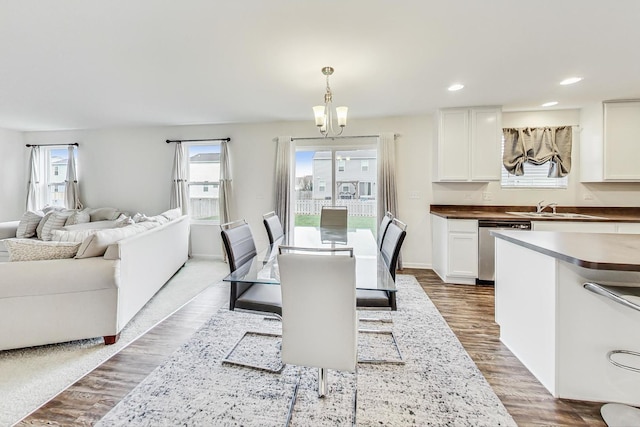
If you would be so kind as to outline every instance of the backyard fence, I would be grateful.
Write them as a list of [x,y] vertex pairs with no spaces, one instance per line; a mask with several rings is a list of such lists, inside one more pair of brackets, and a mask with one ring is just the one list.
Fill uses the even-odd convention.
[[211,219],[219,217],[219,198],[190,198],[189,210],[190,216],[194,219]]
[[364,217],[375,217],[377,213],[376,203],[375,200],[338,200],[334,201],[330,200],[325,200],[314,199],[310,200],[296,200],[295,211],[295,215],[320,215],[322,206],[346,206],[348,210],[349,216]]

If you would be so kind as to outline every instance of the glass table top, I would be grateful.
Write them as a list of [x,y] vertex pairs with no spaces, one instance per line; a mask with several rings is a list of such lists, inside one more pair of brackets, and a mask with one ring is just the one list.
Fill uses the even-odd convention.
[[[396,292],[396,287],[394,281],[378,249],[376,240],[369,229],[337,229],[313,227],[295,227],[292,241],[286,243],[291,246],[310,248],[353,248],[356,265],[356,289],[381,290]],[[280,284],[277,256],[282,241],[276,241],[273,245],[223,279],[225,281],[251,283]]]

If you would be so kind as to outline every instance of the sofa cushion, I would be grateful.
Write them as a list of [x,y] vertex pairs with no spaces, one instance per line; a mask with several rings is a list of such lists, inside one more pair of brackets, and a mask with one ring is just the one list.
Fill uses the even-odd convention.
[[75,225],[79,224],[90,223],[90,214],[88,209],[83,209],[85,210],[74,211],[68,218],[65,224],[65,226]]
[[67,220],[72,213],[72,211],[54,211],[44,219],[40,222],[44,221],[44,224],[42,228],[41,233],[37,236],[44,241],[48,241],[52,240],[52,230],[58,230],[63,228]]
[[26,211],[23,215],[19,223],[17,232],[15,237],[22,238],[28,238],[32,237],[36,235],[36,230],[41,220],[43,219],[44,213],[40,211]]
[[96,208],[90,210],[90,222],[109,220],[116,220],[121,213],[118,209],[112,208]]
[[115,220],[108,221],[100,221],[84,223],[80,224],[66,225],[63,228],[63,230],[73,231],[71,230],[95,230],[112,228],[116,228],[117,224]]
[[182,214],[182,209],[180,208],[175,208],[166,211],[160,214],[166,218],[171,221],[178,218],[183,215]]
[[80,245],[78,242],[48,242],[31,239],[16,239],[6,239],[5,244],[9,253],[9,261],[31,261],[72,258],[75,256]]
[[139,224],[119,228],[100,230],[86,238],[81,245],[76,256],[79,259],[92,257],[103,256],[108,246],[118,241],[145,231],[150,228]]

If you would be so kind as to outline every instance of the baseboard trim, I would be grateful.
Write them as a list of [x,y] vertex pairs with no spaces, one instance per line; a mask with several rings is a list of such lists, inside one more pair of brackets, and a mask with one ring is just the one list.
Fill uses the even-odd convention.
[[432,265],[431,264],[419,263],[408,263],[403,261],[403,268],[407,268],[424,269],[432,269]]

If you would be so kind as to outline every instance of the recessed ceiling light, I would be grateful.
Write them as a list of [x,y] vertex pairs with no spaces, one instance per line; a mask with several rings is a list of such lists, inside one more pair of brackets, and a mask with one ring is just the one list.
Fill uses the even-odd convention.
[[560,82],[561,85],[568,85],[576,83],[582,80],[584,78],[580,77],[571,77],[566,79],[565,79]]
[[464,88],[464,85],[462,84],[454,84],[448,87],[449,92],[450,91],[456,91],[460,90]]
[[559,103],[556,101],[550,101],[552,102],[547,102],[543,104],[542,103],[542,107],[549,107],[557,105]]

